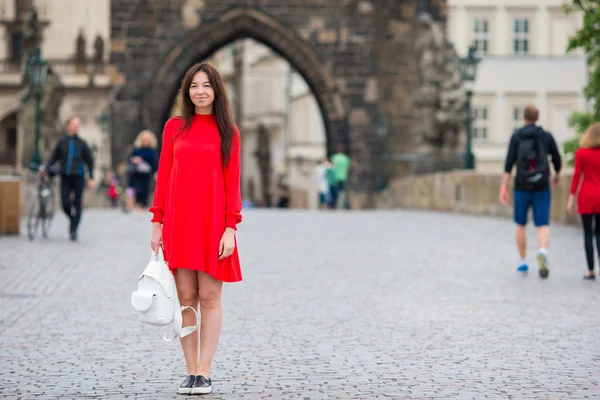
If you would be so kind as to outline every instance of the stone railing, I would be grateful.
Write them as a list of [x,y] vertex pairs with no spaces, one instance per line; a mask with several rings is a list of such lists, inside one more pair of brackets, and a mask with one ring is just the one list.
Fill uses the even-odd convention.
[[[376,197],[375,206],[381,209],[390,209],[401,208],[440,211],[512,218],[513,212],[512,206],[503,206],[498,200],[499,188],[502,178],[500,174],[487,174],[461,170],[402,178],[391,182],[390,187]],[[551,218],[553,222],[572,224],[579,224],[579,215],[569,215],[566,211],[566,207],[572,175],[561,176],[559,185],[553,189],[552,197]],[[512,202],[512,187],[510,190]]]

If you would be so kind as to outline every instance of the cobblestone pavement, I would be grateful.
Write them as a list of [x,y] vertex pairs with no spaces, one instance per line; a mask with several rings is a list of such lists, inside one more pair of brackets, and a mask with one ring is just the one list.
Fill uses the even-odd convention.
[[[206,399],[565,399],[600,398],[600,282],[582,281],[585,265],[581,232],[575,227],[553,226],[549,280],[541,281],[535,268],[527,277],[517,276],[512,224],[510,220],[417,212],[313,212],[274,210],[247,210],[238,234],[245,281],[226,285],[224,293],[224,327],[213,369],[214,393]],[[58,216],[49,239],[30,242],[26,237],[0,237],[0,397],[12,399],[163,399],[186,398],[173,394],[186,372],[178,342],[161,342],[158,330],[141,324],[129,304],[130,294],[149,257],[149,216],[123,213],[114,210],[85,210],[79,243],[68,242],[65,217]],[[529,260],[533,263],[535,243],[531,240]],[[530,240],[536,235],[530,227]]]

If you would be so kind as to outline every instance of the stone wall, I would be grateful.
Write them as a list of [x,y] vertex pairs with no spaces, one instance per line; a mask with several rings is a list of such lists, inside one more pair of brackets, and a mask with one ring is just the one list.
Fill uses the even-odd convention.
[[[511,205],[505,207],[498,201],[499,189],[502,177],[500,174],[487,174],[468,171],[454,171],[421,176],[415,176],[394,180],[386,191],[376,196],[376,207],[383,209],[405,208],[410,209],[430,210],[512,218],[513,209]],[[554,222],[571,224],[579,222],[579,215],[569,215],[566,211],[566,207],[572,175],[561,176],[559,185],[553,190],[552,199],[551,218]],[[512,181],[510,190],[512,202]]]
[[[345,146],[353,160],[352,186],[360,193],[372,193],[375,187],[378,162],[376,155],[380,146],[377,136],[376,121],[383,112],[388,115],[390,132],[387,146],[391,154],[404,154],[413,150],[415,142],[412,131],[414,119],[412,97],[420,83],[414,44],[419,0],[393,0],[389,1],[361,0],[263,0],[255,2],[244,0],[111,0],[111,81],[121,88],[112,105],[113,161],[124,160],[126,148],[141,129],[148,128],[160,134],[184,73],[190,65],[205,58],[221,47],[236,39],[250,37],[270,46],[290,62],[307,81],[317,99],[324,116],[328,153],[334,153],[340,144]],[[446,0],[429,1],[429,12],[445,26]]]

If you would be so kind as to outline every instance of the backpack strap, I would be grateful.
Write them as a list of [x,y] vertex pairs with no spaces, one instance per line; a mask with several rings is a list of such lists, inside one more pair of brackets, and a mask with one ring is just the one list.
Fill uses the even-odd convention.
[[197,321],[196,325],[192,326],[182,327],[181,330],[179,337],[182,338],[190,334],[196,330],[200,328],[200,320],[196,310],[192,307],[188,306],[181,306],[181,309],[182,313],[185,309],[189,309],[193,311],[196,316],[196,321]]
[[[163,334],[163,340],[170,342],[176,339],[177,337],[182,338],[187,336],[195,331],[200,328],[200,320],[196,310],[192,307],[188,306],[180,306],[180,312],[176,313],[175,318],[171,326],[172,337],[167,337],[165,331]],[[187,309],[191,309],[194,313],[197,321],[196,325],[192,325],[185,327],[181,327],[182,323],[181,312]],[[179,327],[179,333],[177,332]]]

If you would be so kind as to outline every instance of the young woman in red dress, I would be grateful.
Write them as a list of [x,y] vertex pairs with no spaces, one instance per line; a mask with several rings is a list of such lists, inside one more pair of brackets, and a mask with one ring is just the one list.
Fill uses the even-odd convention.
[[600,257],[600,123],[593,123],[580,140],[580,146],[575,155],[575,169],[571,185],[570,194],[567,207],[569,212],[573,213],[575,195],[577,194],[578,213],[581,214],[584,232],[584,241],[588,267],[588,273],[584,275],[584,279],[595,279],[594,268],[594,255],[593,240],[595,235],[597,249]]
[[[198,335],[189,335],[180,340],[187,366],[187,376],[176,392],[183,394],[204,394],[212,392],[211,365],[219,340],[222,322],[221,294],[223,282],[240,282],[242,278],[235,237],[236,227],[241,221],[240,170],[240,134],[233,122],[231,109],[221,76],[215,68],[204,62],[190,67],[183,79],[181,87],[182,115],[168,119],[164,127],[156,187],[153,204],[149,211],[153,213],[151,247],[156,251],[162,246],[166,262],[174,274],[181,305],[200,307],[201,320],[200,339],[200,357],[198,353]],[[183,312],[183,326],[195,325],[195,316],[190,309]]]

